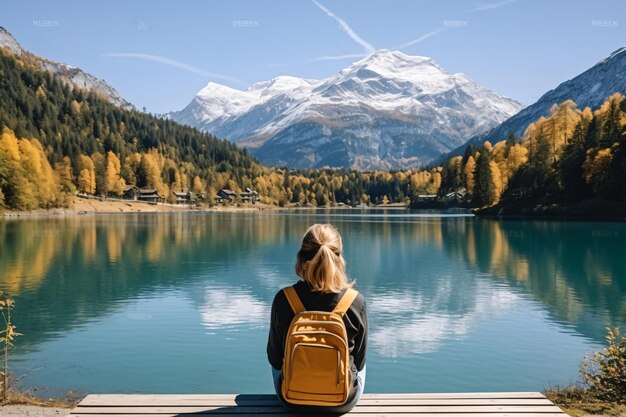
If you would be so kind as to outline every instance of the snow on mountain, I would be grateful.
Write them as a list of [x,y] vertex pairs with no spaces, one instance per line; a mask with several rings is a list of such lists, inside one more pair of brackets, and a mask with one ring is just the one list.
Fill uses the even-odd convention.
[[4,28],[0,26],[0,48],[3,48],[18,56],[25,56],[40,64],[43,69],[53,72],[62,80],[67,84],[73,87],[95,92],[101,95],[117,106],[127,109],[134,109],[135,107],[121,96],[114,88],[103,80],[95,77],[85,72],[78,68],[43,58],[31,53],[23,48],[11,34]]
[[559,104],[569,99],[573,100],[579,108],[589,107],[593,109],[597,108],[611,95],[616,92],[626,93],[626,47],[622,47],[592,67],[575,77],[562,83],[554,89],[547,92],[534,103],[525,108],[488,132],[471,138],[468,142],[451,152],[448,156],[462,154],[469,144],[479,145],[487,141],[494,143],[504,139],[508,136],[509,132],[513,132],[517,137],[521,137],[528,126],[542,116],[548,116],[552,104]]
[[516,113],[522,108],[521,104],[490,91],[476,83],[463,74],[449,74],[429,57],[409,56],[397,51],[379,50],[324,80],[310,80],[284,76],[255,84],[243,91],[210,82],[182,111],[169,113],[169,117],[245,146],[263,162],[271,165],[304,168],[327,166],[367,169],[379,168],[383,169],[412,167],[429,162],[442,153],[448,152],[472,136],[489,129]]

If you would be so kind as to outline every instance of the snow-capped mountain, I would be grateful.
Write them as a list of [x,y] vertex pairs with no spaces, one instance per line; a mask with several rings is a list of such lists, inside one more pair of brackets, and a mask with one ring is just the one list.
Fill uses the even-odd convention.
[[189,105],[180,111],[170,113],[169,117],[245,146],[264,163],[295,168],[306,168],[327,166],[363,169],[382,168],[404,168],[424,164],[464,143],[468,138],[492,128],[519,111],[522,104],[488,90],[461,73],[449,74],[431,58],[406,55],[398,51],[379,50],[344,69],[338,74],[322,80],[313,80],[284,76],[255,84],[243,91],[211,82],[195,96]]
[[103,80],[95,77],[81,70],[81,69],[40,57],[24,49],[10,33],[4,28],[0,26],[0,47],[17,56],[26,56],[41,65],[41,67],[56,74],[59,78],[72,87],[96,92],[106,98],[114,104],[126,109],[134,109],[133,105],[122,97],[114,88]]
[[521,137],[528,126],[542,116],[548,116],[552,105],[561,103],[569,99],[573,100],[581,110],[585,107],[598,108],[610,95],[617,92],[626,93],[626,47],[622,47],[579,75],[561,84],[554,89],[547,92],[534,103],[525,108],[490,131],[472,138],[467,143],[456,149],[448,155],[458,155],[463,153],[466,147],[470,144],[480,145],[486,141],[496,142],[505,139],[508,135],[512,131],[517,137]]

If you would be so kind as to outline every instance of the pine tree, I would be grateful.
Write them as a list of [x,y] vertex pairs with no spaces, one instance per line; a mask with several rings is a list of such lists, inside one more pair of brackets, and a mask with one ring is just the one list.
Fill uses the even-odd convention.
[[477,163],[476,170],[476,183],[472,201],[479,207],[485,207],[490,206],[496,202],[497,198],[497,193],[494,182],[492,169],[489,152],[490,147],[486,147],[481,150]]

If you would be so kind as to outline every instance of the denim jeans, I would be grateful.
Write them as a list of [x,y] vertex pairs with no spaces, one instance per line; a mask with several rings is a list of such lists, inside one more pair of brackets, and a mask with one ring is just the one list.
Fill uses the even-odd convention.
[[271,367],[275,391],[278,398],[284,406],[293,410],[306,413],[311,413],[315,412],[320,413],[344,414],[352,410],[358,402],[364,390],[366,375],[366,366],[364,366],[362,370],[357,372],[357,392],[349,402],[339,406],[309,406],[288,404],[283,400],[281,392],[281,371]]

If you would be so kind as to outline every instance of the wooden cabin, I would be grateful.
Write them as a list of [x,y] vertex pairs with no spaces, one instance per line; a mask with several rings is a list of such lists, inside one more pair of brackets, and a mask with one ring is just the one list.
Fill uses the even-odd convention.
[[247,203],[255,204],[255,203],[260,201],[260,198],[258,192],[247,187],[245,191],[241,193],[241,196],[242,202]]
[[139,191],[138,200],[143,201],[149,202],[155,204],[161,202],[162,202],[166,199],[158,193],[157,190],[153,189],[139,189]]
[[177,191],[173,192],[175,199],[176,204],[191,204],[195,202],[196,198],[194,194],[190,191],[184,192],[175,192]]
[[443,197],[444,201],[449,202],[455,202],[459,203],[463,201],[464,201],[467,191],[465,188],[461,188],[461,189],[451,192],[447,194]]
[[137,200],[140,193],[138,187],[134,185],[129,185],[123,188],[122,198],[128,200]]
[[217,194],[216,202],[224,203],[227,202],[233,202],[238,198],[238,194],[230,190],[226,189],[221,189]]

